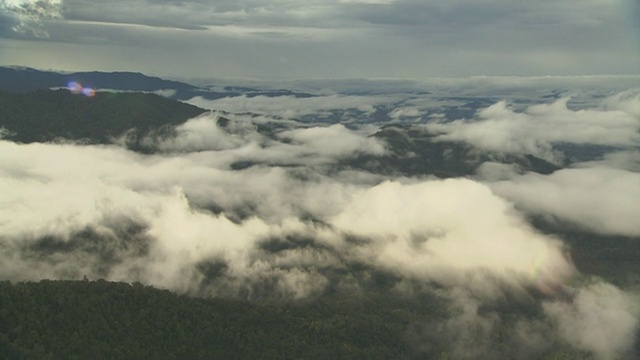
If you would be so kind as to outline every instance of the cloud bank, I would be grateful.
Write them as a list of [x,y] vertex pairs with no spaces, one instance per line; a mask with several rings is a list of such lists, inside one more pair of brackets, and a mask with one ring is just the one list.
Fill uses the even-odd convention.
[[[592,234],[640,237],[636,216],[639,202],[637,92],[629,91],[604,99],[597,108],[569,109],[566,99],[516,110],[501,102],[478,111],[473,119],[414,126],[439,133],[440,139],[467,143],[479,152],[565,156],[562,144],[605,147],[605,153],[545,175],[521,170],[509,164],[488,162],[475,177],[442,179],[408,174],[387,177],[346,165],[363,154],[373,158],[386,156],[394,150],[391,143],[374,136],[377,126],[347,127],[341,124],[319,126],[268,115],[285,107],[265,108],[262,115],[210,112],[169,130],[150,134],[143,144],[152,153],[136,153],[117,145],[84,145],[69,143],[20,144],[0,139],[0,278],[14,280],[103,278],[116,281],[138,282],[192,295],[264,300],[311,300],[331,291],[360,292],[374,284],[376,273],[392,278],[389,290],[408,296],[415,291],[430,291],[447,301],[450,317],[427,324],[416,324],[410,335],[427,355],[434,351],[428,344],[448,346],[458,358],[542,355],[553,346],[568,346],[607,360],[633,352],[639,320],[636,289],[582,274],[574,267],[570,248],[561,238],[545,234],[529,223],[530,215],[570,223]],[[535,317],[518,314],[506,317],[494,308],[512,301],[531,310]],[[508,352],[487,347],[498,334],[508,334]],[[301,112],[308,103],[302,98],[294,109]]]
[[476,120],[458,120],[447,123],[436,123],[427,125],[430,130],[439,133],[442,140],[465,141],[483,149],[507,153],[518,153],[533,154],[549,160],[556,160],[552,150],[553,143],[585,145],[595,145],[632,148],[640,146],[640,119],[635,108],[640,102],[638,97],[639,91],[618,94],[605,102],[607,109],[590,109],[572,110],[567,108],[567,97],[550,104],[541,104],[529,106],[524,112],[517,112],[509,108],[507,102],[500,102],[478,112]]
[[640,229],[636,217],[640,210],[640,173],[626,170],[603,167],[562,169],[550,175],[527,174],[515,177],[509,180],[495,183],[491,186],[496,192],[534,214],[553,217],[574,223],[593,232],[605,234],[640,237]]
[[[148,282],[177,290],[183,285],[182,268],[193,268],[203,260],[234,255],[225,262],[235,271],[248,271],[258,263],[268,267],[275,266],[261,258],[260,244],[276,235],[318,237],[318,245],[343,254],[335,262],[351,262],[362,261],[393,270],[404,276],[448,282],[458,274],[481,270],[505,280],[517,276],[527,285],[529,273],[538,259],[544,259],[539,275],[543,282],[560,283],[572,272],[571,264],[563,257],[562,248],[558,242],[538,234],[521,220],[505,201],[493,195],[486,186],[467,180],[426,181],[417,183],[387,182],[373,186],[343,179],[337,180],[300,170],[287,170],[279,167],[250,169],[239,171],[212,168],[188,156],[137,156],[118,148],[44,144],[20,145],[3,141],[2,150],[11,160],[2,163],[3,209],[2,238],[19,249],[31,246],[50,236],[62,244],[74,241],[74,236],[88,229],[108,237],[116,234],[119,219],[125,219],[146,229],[139,234],[151,240],[148,258],[135,259],[134,263],[148,262],[145,270],[155,274]],[[353,236],[368,240],[362,245],[349,245],[348,238]],[[322,147],[311,144],[301,157],[306,158]],[[215,214],[206,209],[221,209],[222,213]],[[300,219],[306,217],[316,220],[310,223]],[[173,281],[166,280],[173,273]]]

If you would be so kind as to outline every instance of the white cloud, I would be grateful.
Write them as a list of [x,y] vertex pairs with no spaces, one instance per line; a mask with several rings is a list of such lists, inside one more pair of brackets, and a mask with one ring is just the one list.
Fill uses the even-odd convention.
[[[429,129],[442,134],[438,138],[443,140],[466,141],[484,150],[521,154],[532,154],[552,161],[557,156],[552,151],[552,143],[562,143],[633,147],[640,145],[640,118],[629,112],[620,110],[610,110],[590,109],[572,110],[567,107],[568,98],[564,98],[549,104],[530,105],[524,112],[518,112],[510,108],[506,102],[502,101],[482,110],[477,113],[477,119],[472,121],[458,120],[448,123],[435,123],[426,125]],[[631,97],[620,103],[626,108],[632,108],[640,103],[640,97]],[[619,96],[614,96],[608,103],[616,102]]]
[[[330,267],[345,261],[359,261],[413,278],[467,284],[483,284],[483,275],[469,283],[464,279],[476,271],[511,283],[531,286],[542,283],[552,288],[561,284],[573,268],[564,257],[560,244],[536,233],[516,214],[509,204],[492,194],[486,186],[467,180],[430,181],[408,184],[389,182],[372,187],[365,178],[356,174],[332,179],[312,171],[263,167],[232,171],[217,167],[216,154],[238,149],[160,156],[137,155],[119,148],[109,147],[42,144],[20,145],[3,141],[0,148],[5,155],[0,163],[1,201],[3,210],[0,234],[9,257],[0,270],[3,276],[12,278],[71,277],[92,274],[100,260],[90,253],[76,259],[74,253],[59,253],[48,269],[46,261],[29,271],[30,259],[19,260],[19,253],[48,235],[65,242],[72,241],[78,232],[90,228],[108,238],[119,239],[119,224],[132,222],[146,229],[141,235],[151,243],[147,255],[122,254],[125,261],[113,265],[105,276],[113,280],[139,281],[180,291],[208,291],[215,295],[224,290],[236,294],[243,286],[266,276],[279,281],[283,295],[306,296],[320,290],[325,282],[320,274],[306,269],[311,260]],[[347,139],[346,144],[358,144],[357,138],[341,125],[322,129],[293,130],[287,134],[295,143],[290,159],[300,156],[305,159],[316,150],[330,157],[363,150],[354,146],[325,150],[325,138]],[[284,238],[290,235],[311,237],[317,244],[339,251],[341,259],[337,261],[335,252],[287,252],[268,256],[259,248],[263,240],[273,237]],[[224,261],[229,276],[223,285],[206,290],[198,288],[202,275],[195,270],[198,264],[208,260]],[[355,246],[344,238],[346,233],[371,239]],[[336,227],[318,226],[299,220],[309,216]],[[535,263],[539,266],[536,280],[529,276]],[[222,210],[220,216],[207,212],[208,208]]]
[[[218,114],[212,113],[208,113],[197,117],[175,127],[175,133],[170,136],[160,136],[152,134],[143,141],[144,145],[150,147],[163,151],[181,151],[186,152],[190,151],[219,150],[239,148],[249,142],[262,140],[262,136],[258,133],[255,125],[251,122],[240,119],[234,119],[233,121],[222,119]],[[227,124],[222,128],[218,122],[222,121]]]
[[[304,165],[308,166],[330,164],[337,160],[364,154],[383,155],[386,151],[384,142],[369,136],[377,130],[377,126],[365,126],[352,130],[340,124],[323,127],[318,126],[292,128],[295,123],[266,119],[260,119],[231,115],[221,116],[215,113],[209,113],[190,120],[175,128],[175,134],[168,135],[163,132],[148,135],[142,142],[144,147],[165,152],[209,152],[205,155],[191,154],[185,156],[197,161],[203,161],[220,168],[227,168],[236,162],[240,162],[276,166]],[[285,125],[288,130],[282,129],[269,136],[260,133],[256,124],[264,121],[268,126],[274,124]],[[117,142],[125,142],[122,138]]]
[[586,167],[559,170],[549,175],[535,174],[531,173],[513,177],[508,180],[495,182],[490,185],[495,192],[515,203],[518,207],[536,215],[549,216],[576,224],[595,233],[635,237],[640,236],[640,224],[637,220],[637,214],[640,214],[640,173],[608,167]]
[[[483,273],[508,281],[515,281],[519,278],[530,280],[529,275],[536,271],[542,282],[552,287],[562,283],[572,270],[572,266],[565,260],[561,244],[534,232],[515,212],[509,203],[492,194],[488,187],[469,180],[451,179],[442,181],[429,181],[404,185],[397,182],[386,182],[362,192],[340,213],[331,220],[337,228],[354,235],[373,239],[373,245],[362,250],[361,255],[388,269],[399,272],[406,276],[431,279],[445,283],[464,282],[471,278],[484,286],[486,282],[482,280]],[[538,261],[542,261],[542,268],[534,270]]]
[[632,295],[624,292],[612,285],[600,282],[595,282],[580,289],[571,303],[556,302],[544,304],[544,308],[547,315],[556,321],[561,336],[573,346],[590,351],[601,359],[617,359],[631,351],[636,339],[635,333],[640,322],[640,309],[638,305],[640,300],[637,295]]
[[[0,201],[2,205],[0,231],[4,253],[0,273],[4,279],[70,278],[103,276],[110,280],[137,281],[181,292],[201,293],[219,296],[234,296],[255,281],[262,279],[276,279],[283,297],[306,297],[323,288],[323,276],[303,268],[290,270],[283,269],[275,260],[271,263],[260,258],[259,243],[274,234],[301,230],[298,221],[277,225],[297,213],[296,208],[305,208],[297,200],[316,206],[323,202],[304,198],[316,191],[325,193],[321,186],[306,193],[304,186],[277,171],[271,177],[268,170],[260,177],[247,179],[243,173],[234,174],[213,169],[185,158],[140,156],[112,147],[85,147],[44,144],[20,145],[1,141],[2,152],[7,155],[0,163]],[[195,207],[184,194],[203,196],[202,202],[216,201],[228,211],[233,211],[233,207],[256,206],[248,218],[238,223]],[[29,249],[47,236],[63,243],[78,241],[79,252],[44,252],[35,265],[28,255]],[[197,271],[198,264],[208,261],[223,261],[227,266],[223,284],[203,289],[199,286],[203,275]],[[118,230],[130,222],[143,227],[142,239],[149,242],[149,250],[140,254],[130,254],[126,250],[134,246],[135,236]],[[97,248],[105,248],[121,260],[110,265],[102,262],[100,255],[82,250],[91,246],[87,241],[95,241]],[[77,233],[91,228],[101,238],[76,240]],[[276,224],[258,218],[262,213],[271,215]],[[252,205],[247,202],[265,196]],[[95,270],[107,267],[106,273]]]
[[608,167],[626,170],[636,173],[640,173],[640,150],[630,150],[628,151],[617,151],[608,153],[603,155],[602,159],[579,164],[583,167]]
[[609,98],[604,101],[604,107],[609,110],[621,110],[638,119],[640,119],[640,89],[629,89],[629,90],[621,92]]
[[317,127],[305,129],[297,129],[285,131],[277,135],[281,139],[291,140],[294,146],[299,146],[302,152],[324,154],[333,157],[338,157],[355,154],[363,153],[377,155],[383,155],[386,151],[383,144],[378,140],[374,138],[369,138],[353,131],[340,124],[324,127]]

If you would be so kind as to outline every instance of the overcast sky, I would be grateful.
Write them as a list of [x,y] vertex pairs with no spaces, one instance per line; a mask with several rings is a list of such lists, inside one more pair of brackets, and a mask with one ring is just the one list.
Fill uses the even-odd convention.
[[297,78],[395,78],[460,77],[476,75],[518,75],[639,74],[640,70],[640,16],[638,0],[226,0],[0,0],[0,65],[16,65],[63,70],[129,70],[167,76],[188,77],[236,77],[270,79]]

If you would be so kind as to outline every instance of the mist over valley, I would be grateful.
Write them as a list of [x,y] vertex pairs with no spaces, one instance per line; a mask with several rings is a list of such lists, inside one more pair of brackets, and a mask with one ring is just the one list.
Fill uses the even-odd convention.
[[[128,316],[133,340],[126,352],[111,352],[122,358],[158,356],[161,345],[139,348],[166,335],[143,338],[152,321],[167,334],[178,326],[182,332],[166,337],[163,351],[187,358],[330,358],[635,359],[638,355],[640,263],[640,95],[637,76],[437,79],[430,81],[342,80],[190,84],[131,73],[54,73],[14,67],[1,69],[3,89],[0,96],[0,275],[3,298],[13,309],[0,314],[0,341],[7,356],[57,357],[66,347],[42,342],[56,336],[47,329],[67,329],[53,313],[74,315],[63,299],[80,304],[90,323]],[[93,331],[107,332],[104,342],[122,343],[120,326],[88,329],[76,354],[100,353]],[[243,323],[248,336],[245,340],[224,331]],[[68,87],[71,80],[96,90],[89,96]],[[125,301],[105,308],[104,300],[119,293]],[[30,300],[43,316],[28,320]],[[174,345],[188,338],[196,352]],[[39,329],[39,336],[27,335],[27,324]],[[211,342],[196,334],[198,329],[218,340]],[[128,315],[120,315],[117,306],[129,307]],[[143,305],[142,299],[153,299],[157,305]]]

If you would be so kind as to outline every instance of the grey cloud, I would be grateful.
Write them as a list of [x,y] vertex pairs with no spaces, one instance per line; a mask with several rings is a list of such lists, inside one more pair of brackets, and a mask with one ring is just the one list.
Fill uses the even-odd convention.
[[[496,30],[515,25],[519,27],[534,26],[539,32],[541,22],[546,22],[545,26],[581,26],[584,22],[586,30],[595,23],[606,23],[616,15],[607,6],[594,2],[577,4],[573,1],[536,3],[536,5],[516,4],[499,0],[478,2],[462,1],[454,2],[405,0],[378,4],[339,2],[327,2],[319,3],[311,1],[258,2],[156,1],[105,1],[98,3],[79,0],[65,0],[64,5],[64,14],[67,19],[137,24],[153,26],[172,26],[188,29],[198,29],[208,25],[234,25],[261,27],[299,27],[347,29],[352,28],[368,28],[379,25],[393,26],[385,30],[410,35],[416,27],[428,31],[426,38],[442,36],[441,40],[451,39],[453,34],[474,35],[479,27],[496,27]],[[498,31],[494,31],[493,35],[504,36]]]
[[0,19],[4,20],[0,26],[0,36],[23,38],[32,38],[45,39],[50,37],[45,22],[52,19],[60,19],[62,16],[62,0],[22,1],[8,1],[4,0],[0,2]]
[[161,4],[157,5],[151,5],[144,1],[120,1],[114,0],[97,2],[90,2],[79,0],[65,0],[64,5],[64,18],[68,20],[77,21],[84,21],[125,24],[143,25],[157,27],[170,27],[182,29],[197,30],[204,29],[201,23],[201,13],[191,7],[179,6],[170,6]]
[[386,4],[353,5],[352,7],[361,19],[372,23],[400,25],[401,26],[429,28],[444,24],[456,26],[473,27],[483,23],[489,23],[498,18],[508,19],[508,15],[522,11],[522,5],[518,4],[514,6],[506,7],[499,1],[464,2],[460,1],[447,2],[441,1],[423,1],[401,0]]
[[5,11],[0,11],[0,36],[5,37],[15,36],[14,33],[15,33],[14,28],[19,25],[20,21],[13,13]]
[[[217,2],[197,1],[105,1],[65,0],[62,7],[62,19],[38,20],[30,28],[50,35],[49,42],[81,43],[62,54],[52,54],[46,45],[33,42],[21,45],[40,53],[34,56],[30,50],[7,58],[19,63],[48,68],[52,62],[61,68],[75,70],[83,64],[70,54],[84,53],[87,62],[104,69],[118,70],[127,69],[200,78],[205,72],[213,75],[267,78],[360,77],[396,77],[411,78],[433,76],[582,74],[637,73],[637,25],[623,19],[629,13],[622,3],[611,4],[600,1],[577,2],[573,0],[517,3],[500,0],[446,2],[405,0],[392,2],[340,1]],[[4,38],[24,37],[5,26]],[[85,48],[86,44],[100,44],[110,50]],[[129,55],[125,58],[113,57],[113,53]]]
[[[521,29],[540,30],[551,27],[556,31],[572,31],[571,28],[576,27],[586,30],[595,27],[600,27],[617,16],[616,9],[610,3],[598,1],[578,2],[569,0],[561,1],[545,1],[533,3],[521,2],[517,3],[501,0],[471,1],[429,1],[401,0],[386,4],[364,5],[355,5],[351,8],[356,17],[374,24],[394,25],[399,28],[422,29],[429,33],[433,32],[445,36],[443,40],[454,34],[464,34],[471,36],[480,31],[510,27],[517,31]],[[505,35],[496,31],[492,35],[500,37]]]
[[263,27],[294,26],[314,26],[319,23],[311,17],[312,23],[299,20],[315,9],[304,2],[265,3],[261,2],[161,1],[120,1],[114,0],[104,1],[99,4],[82,0],[65,0],[65,18],[72,20],[83,20],[105,22],[136,24],[140,25],[174,27],[186,29],[203,29],[207,26],[214,25],[241,25],[259,28]]

